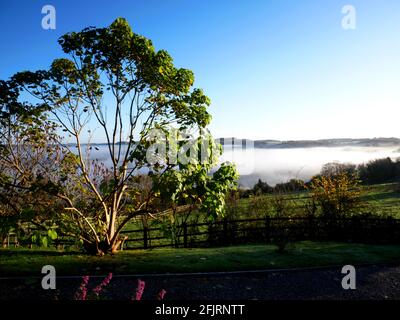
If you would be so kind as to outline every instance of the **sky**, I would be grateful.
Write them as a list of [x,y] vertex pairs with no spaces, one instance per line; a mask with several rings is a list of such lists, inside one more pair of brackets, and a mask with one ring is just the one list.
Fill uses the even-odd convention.
[[[134,32],[150,38],[157,49],[165,49],[173,56],[176,66],[193,70],[196,78],[195,86],[202,88],[213,102],[209,110],[213,118],[210,128],[215,137],[233,136],[239,138],[288,140],[334,138],[400,137],[400,1],[396,0],[301,0],[237,1],[185,0],[75,1],[42,1],[0,0],[0,79],[6,79],[17,71],[47,68],[55,58],[64,56],[57,42],[57,38],[69,31],[79,31],[88,26],[105,27],[118,17],[127,18]],[[45,30],[41,27],[42,7],[49,4],[56,8],[56,30]],[[343,30],[342,19],[346,16],[341,12],[344,5],[352,5],[356,11],[355,29]],[[99,136],[95,138],[99,142],[104,138]]]

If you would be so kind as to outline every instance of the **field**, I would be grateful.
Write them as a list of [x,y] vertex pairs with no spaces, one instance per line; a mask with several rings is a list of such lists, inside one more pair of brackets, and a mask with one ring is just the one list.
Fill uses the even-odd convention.
[[78,252],[63,252],[54,250],[0,249],[0,276],[40,276],[42,266],[49,264],[55,266],[58,275],[103,275],[110,272],[121,275],[133,274],[174,273],[232,271],[309,267],[331,266],[351,264],[356,265],[364,264],[395,263],[400,262],[400,245],[371,245],[336,243],[318,243],[306,241],[292,244],[286,254],[277,254],[275,246],[265,245],[249,245],[219,248],[173,249],[168,248],[149,250],[123,251],[116,255],[111,255],[102,257],[88,256]]
[[[239,219],[263,218],[266,216],[274,216],[275,213],[274,202],[278,201],[283,208],[283,215],[288,217],[299,216],[304,216],[305,212],[305,207],[310,197],[309,192],[305,191],[278,195],[263,195],[227,201],[226,217],[233,220]],[[396,219],[400,219],[400,189],[398,184],[394,183],[388,183],[361,187],[361,198],[362,208],[359,213],[368,213],[381,218],[392,217]],[[140,230],[144,227],[167,229],[171,226],[171,217],[165,216],[158,220],[150,219],[134,220],[125,227],[124,231]],[[174,222],[178,225],[185,221],[190,224],[205,223],[209,221],[206,215],[200,212],[194,211],[189,215],[181,214],[174,217]]]
[[371,212],[384,216],[391,216],[398,219],[400,218],[400,188],[398,184],[384,184],[380,185],[376,185],[365,187],[365,193],[362,198],[366,203],[369,207]]

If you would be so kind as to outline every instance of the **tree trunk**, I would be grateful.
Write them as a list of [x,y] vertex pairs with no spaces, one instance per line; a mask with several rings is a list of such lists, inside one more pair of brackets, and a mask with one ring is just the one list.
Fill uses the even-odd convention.
[[117,253],[120,249],[122,243],[128,239],[128,236],[126,236],[122,238],[115,238],[115,240],[111,242],[104,240],[100,242],[88,242],[84,243],[83,247],[85,251],[89,254],[93,255],[102,256],[106,254],[113,254]]
[[2,244],[3,248],[7,248],[7,237],[6,236],[2,238]]

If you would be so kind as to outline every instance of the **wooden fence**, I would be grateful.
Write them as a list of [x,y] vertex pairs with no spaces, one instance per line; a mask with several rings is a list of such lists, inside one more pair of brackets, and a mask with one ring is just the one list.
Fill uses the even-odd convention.
[[400,243],[400,219],[350,218],[276,218],[254,219],[224,220],[211,223],[182,224],[173,228],[146,228],[139,230],[131,230],[123,231],[122,234],[129,237],[123,244],[123,249],[146,249],[164,247],[182,247],[186,248],[195,247],[223,246],[252,243],[272,243],[280,241],[301,241],[305,240],[320,241],[338,241],[381,244],[388,243]]
[[[124,241],[122,249],[147,249],[165,247],[187,248],[196,247],[224,246],[255,243],[271,244],[271,243],[309,240],[314,241],[327,241],[350,242],[382,244],[400,244],[400,219],[389,218],[385,219],[379,218],[362,218],[358,217],[348,218],[328,218],[300,217],[292,218],[285,217],[281,218],[248,219],[230,220],[225,219],[220,221],[204,223],[184,223],[180,225],[165,227],[145,228],[137,230],[126,230],[121,232],[123,236],[128,236],[128,239]],[[22,245],[32,246],[31,241],[27,239],[23,240],[13,234],[4,241],[3,246]],[[75,244],[73,239],[63,237],[51,242],[56,247]]]

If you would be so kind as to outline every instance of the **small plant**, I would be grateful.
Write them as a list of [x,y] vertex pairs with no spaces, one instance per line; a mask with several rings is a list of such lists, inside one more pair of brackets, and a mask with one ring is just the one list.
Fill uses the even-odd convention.
[[102,283],[97,286],[93,289],[93,293],[98,297],[104,288],[105,287],[108,285],[112,278],[112,273],[108,273],[110,274],[104,279]]
[[132,300],[141,300],[144,290],[145,286],[145,282],[139,279],[138,282],[138,286],[137,286],[135,298]]
[[166,290],[162,289],[157,295],[157,300],[163,300],[166,293]]
[[290,242],[290,229],[288,225],[287,226],[288,221],[284,219],[289,217],[289,212],[288,214],[289,207],[285,198],[282,194],[278,193],[273,196],[272,200],[273,216],[276,220],[275,221],[276,230],[273,236],[273,242],[277,247],[277,253],[286,253],[287,247]]
[[[85,276],[82,278],[82,282],[80,286],[74,296],[74,300],[87,300],[89,291],[88,289],[88,285],[90,277],[89,276]],[[92,292],[96,298],[98,298],[100,294],[107,285],[108,285],[112,278],[112,273],[109,273],[105,279],[97,286],[92,290]]]
[[[82,282],[78,289],[74,295],[74,300],[88,300],[91,298],[96,299],[100,299],[100,294],[104,289],[110,282],[114,274],[109,273],[105,279],[97,286],[90,292],[94,295],[89,295],[89,291],[88,286],[90,278],[89,276],[82,276]],[[141,300],[145,287],[145,282],[139,279],[137,287],[135,297],[131,299],[137,301]],[[167,291],[163,289],[158,292],[156,296],[156,300],[163,300]]]
[[266,196],[252,196],[254,197],[250,197],[249,206],[249,211],[254,214],[255,218],[266,217],[271,216],[272,208],[273,210],[272,202],[270,198]]
[[82,277],[82,282],[80,286],[76,292],[74,296],[74,300],[86,300],[87,298],[87,294],[88,290],[87,286],[89,282],[89,276],[86,276]]
[[[135,301],[139,301],[143,298],[142,297],[145,287],[145,281],[143,281],[139,279],[138,282],[137,288],[136,289],[136,293],[134,298],[131,299]],[[165,296],[166,292],[166,290],[162,289],[161,290],[156,296],[156,299],[159,300],[163,300]]]

